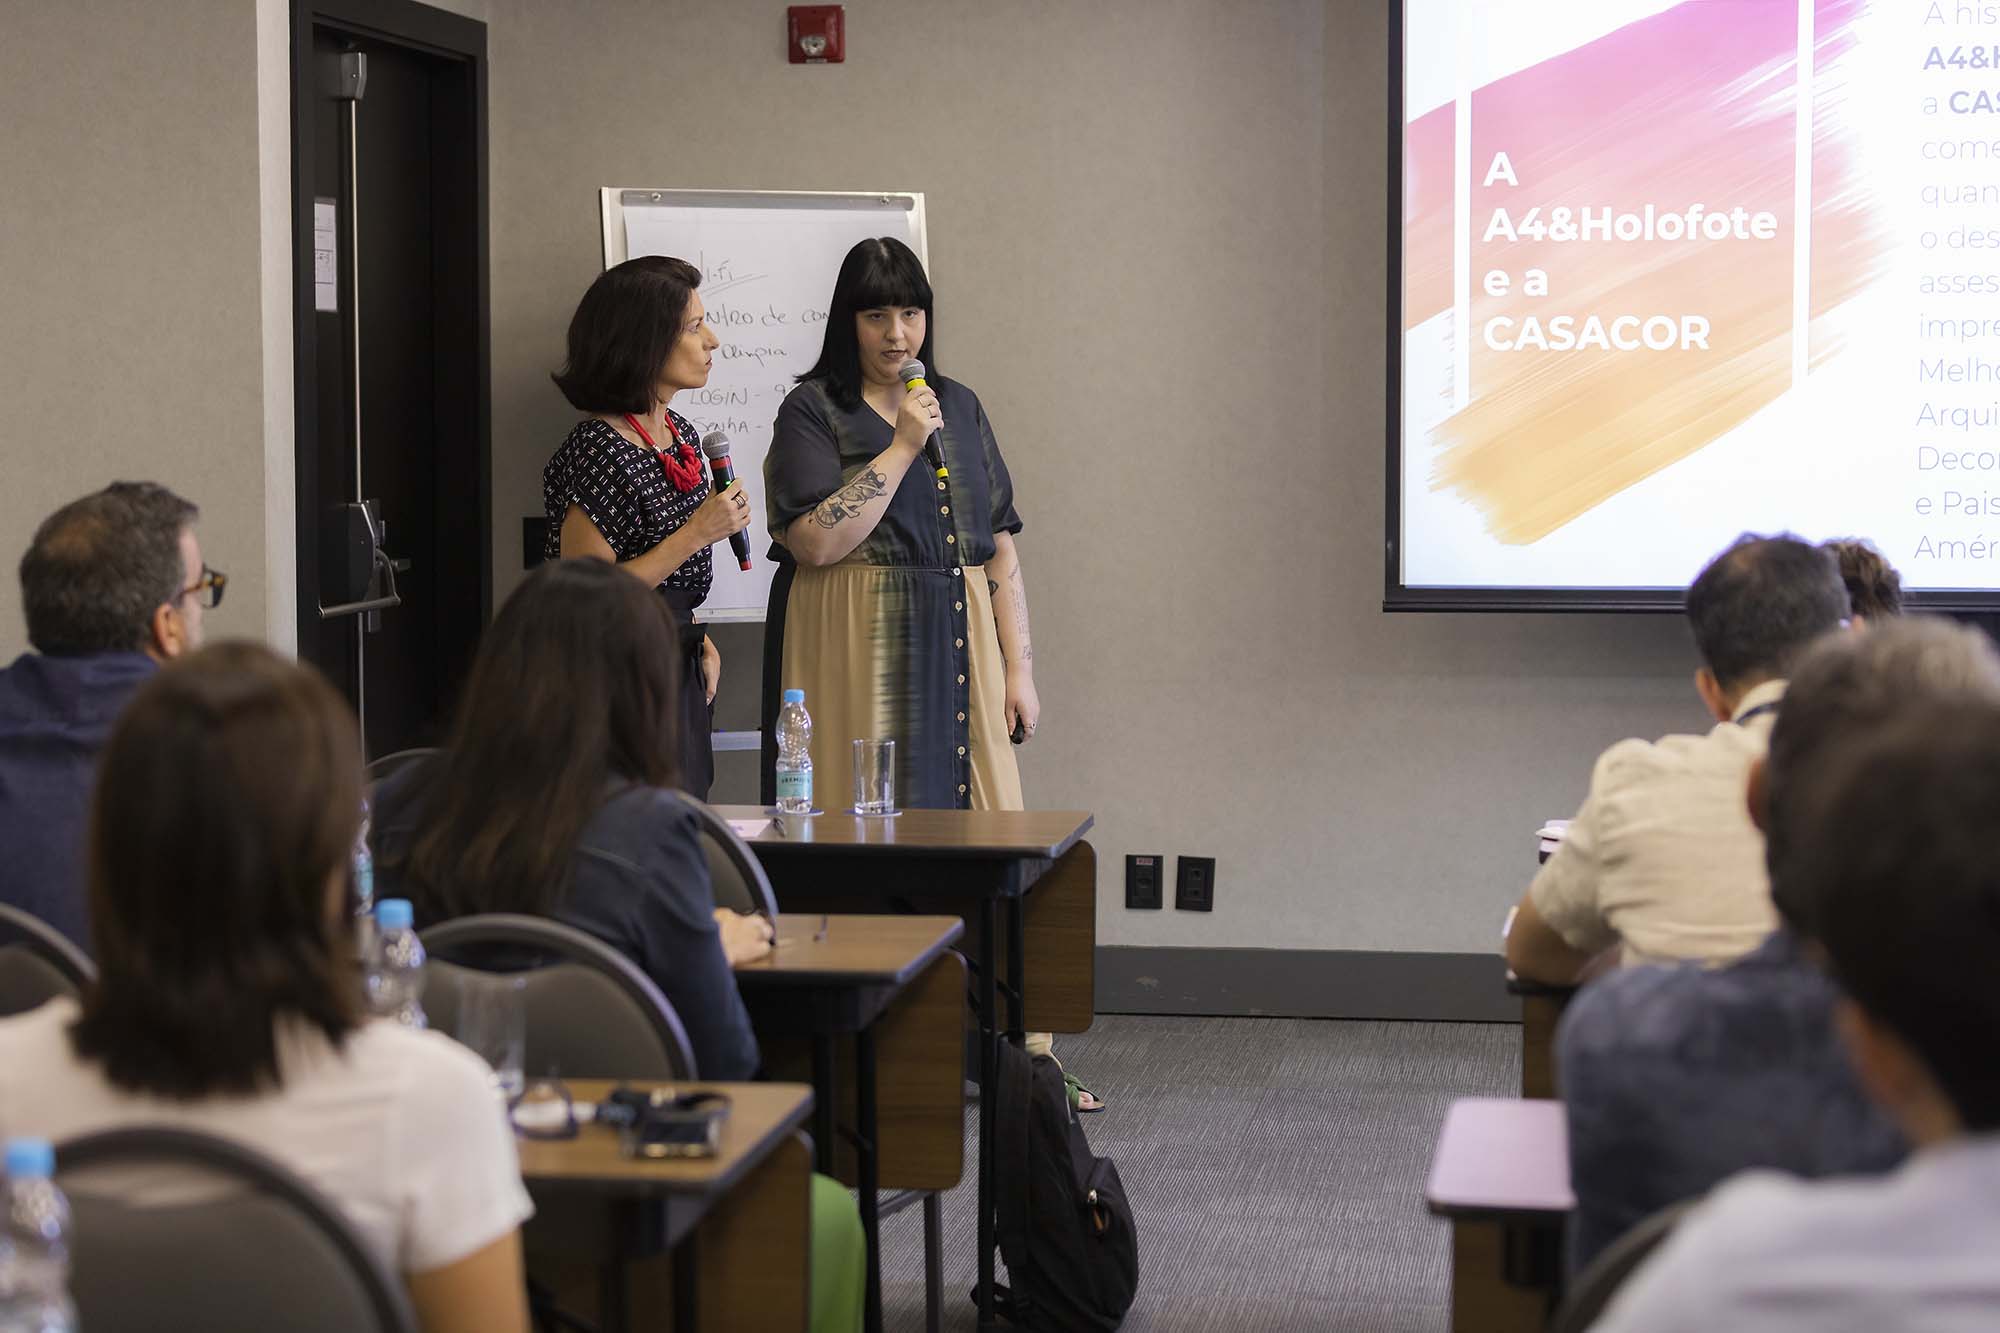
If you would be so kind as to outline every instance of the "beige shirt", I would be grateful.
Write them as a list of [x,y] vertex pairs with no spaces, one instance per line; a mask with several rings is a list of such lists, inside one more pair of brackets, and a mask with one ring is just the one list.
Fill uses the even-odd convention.
[[1766,751],[1774,714],[1761,708],[1782,698],[1784,682],[1769,682],[1748,691],[1735,710],[1738,721],[1720,724],[1704,735],[1671,735],[1652,743],[1632,738],[1609,748],[1596,763],[1588,795],[1554,855],[1542,866],[1529,891],[1540,917],[1573,948],[1590,954],[1620,944],[1624,964],[1688,960],[1717,963],[1738,958],[1758,945],[1777,925],[1764,863],[1764,840],[1747,815],[1747,770]]

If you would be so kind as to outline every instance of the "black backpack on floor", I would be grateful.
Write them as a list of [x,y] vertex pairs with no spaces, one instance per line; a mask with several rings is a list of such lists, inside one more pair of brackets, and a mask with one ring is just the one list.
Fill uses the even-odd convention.
[[1115,1163],[1092,1154],[1076,1113],[1071,1109],[1061,1069],[1048,1055],[1031,1057],[1011,1043],[1002,1043],[994,1117],[996,1137],[996,1235],[1011,1285],[995,1287],[995,1313],[1037,1333],[1107,1333],[1120,1325],[1137,1292],[1137,1257],[1133,1218]]

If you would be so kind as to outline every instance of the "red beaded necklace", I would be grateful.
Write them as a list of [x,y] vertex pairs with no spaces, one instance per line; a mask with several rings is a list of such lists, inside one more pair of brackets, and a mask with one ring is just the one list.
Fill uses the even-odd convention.
[[656,454],[668,479],[677,491],[684,493],[695,491],[703,483],[698,446],[682,437],[671,415],[666,416],[665,423],[676,447],[672,452],[660,448],[637,418],[631,414],[625,414],[624,419]]

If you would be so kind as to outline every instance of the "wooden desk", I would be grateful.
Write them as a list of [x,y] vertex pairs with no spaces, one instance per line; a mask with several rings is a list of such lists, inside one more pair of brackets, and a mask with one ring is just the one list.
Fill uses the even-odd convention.
[[[673,1087],[721,1091],[732,1098],[717,1157],[707,1159],[633,1160],[619,1154],[615,1129],[586,1122],[573,1140],[518,1140],[522,1176],[538,1203],[598,1199],[613,1216],[608,1229],[587,1228],[572,1250],[547,1252],[559,1275],[554,1283],[567,1306],[588,1294],[588,1284],[573,1281],[576,1273],[595,1268],[597,1318],[607,1330],[660,1323],[663,1290],[671,1286],[673,1322],[681,1330],[721,1328],[804,1330],[809,1315],[811,1154],[798,1132],[813,1107],[812,1091],[798,1084],[686,1083]],[[581,1078],[566,1083],[577,1101],[596,1102],[618,1084]],[[672,1281],[658,1267],[661,1256],[672,1251]],[[606,1232],[618,1242],[613,1250],[603,1247]]]
[[1521,999],[1522,1028],[1521,1097],[1525,1099],[1549,1099],[1558,1096],[1558,1080],[1556,1055],[1556,1032],[1562,1013],[1579,988],[1575,986],[1556,986],[1525,980],[1508,971],[1506,984],[1509,993]]
[[[815,1091],[815,1143],[819,1170],[856,1186],[868,1255],[866,1326],[880,1329],[880,1188],[938,1191],[957,1184],[962,1175],[963,1113],[962,1074],[966,1009],[964,962],[948,947],[964,934],[958,916],[786,914],[777,920],[777,948],[734,972],[758,1035],[767,1074],[787,1079],[808,1071]],[[934,1193],[924,1199],[929,1301],[935,1314],[940,1292],[941,1218]],[[844,1067],[834,1044],[839,1037],[853,1037],[851,1064]],[[837,1112],[853,1127],[846,1137],[836,1132]],[[877,1090],[887,1087],[886,1105]]]
[[[1507,990],[1522,1000],[1522,1033],[1521,1096],[1525,1099],[1549,1099],[1559,1095],[1555,1053],[1555,1034],[1561,1015],[1579,987],[1574,985],[1555,985],[1525,980],[1508,970]],[[1538,831],[1538,864],[1546,863],[1560,845],[1568,820],[1549,820]]]
[[1452,1103],[1439,1136],[1426,1189],[1428,1210],[1453,1223],[1453,1333],[1540,1333],[1559,1294],[1561,1226],[1575,1205],[1569,1181],[1565,1110],[1560,1102],[1466,1097]]
[[[910,810],[889,819],[848,815],[784,816],[764,807],[717,807],[728,820],[771,820],[761,832],[747,840],[770,877],[782,905],[790,911],[857,912],[949,910],[965,916],[972,929],[981,1054],[981,1087],[989,1092],[996,1085],[999,1042],[1030,1029],[1065,1033],[1089,1028],[1094,992],[1095,851],[1083,838],[1095,820],[1083,811]],[[980,1324],[992,1325],[994,1157],[993,1098],[981,1097],[978,1196]]]

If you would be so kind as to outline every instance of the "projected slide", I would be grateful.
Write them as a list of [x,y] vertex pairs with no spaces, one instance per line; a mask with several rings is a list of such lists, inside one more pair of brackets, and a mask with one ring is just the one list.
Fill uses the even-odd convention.
[[1811,538],[1870,537],[1918,589],[2000,589],[2000,3],[1902,0],[1406,0],[1404,34],[1400,581],[1407,587],[1640,589],[1684,586],[1703,561],[1740,531],[1789,528]]

